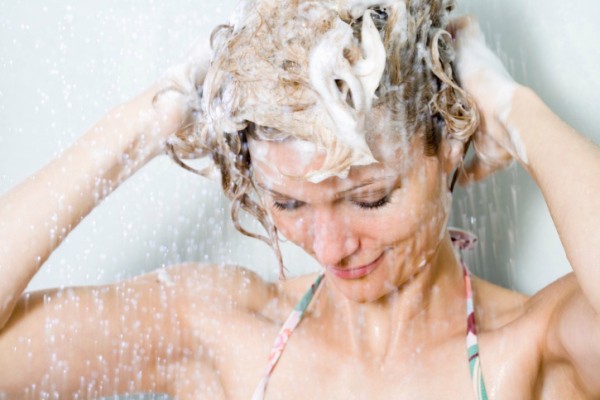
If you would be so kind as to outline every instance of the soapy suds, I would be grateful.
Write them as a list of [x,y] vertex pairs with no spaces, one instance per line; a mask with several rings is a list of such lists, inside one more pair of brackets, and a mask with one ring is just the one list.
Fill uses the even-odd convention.
[[378,31],[373,22],[371,16],[372,11],[368,10],[364,13],[361,34],[362,38],[361,47],[364,59],[358,61],[352,68],[353,72],[358,76],[363,89],[364,97],[364,111],[367,112],[371,110],[372,102],[375,96],[375,92],[380,83],[385,68],[386,56],[386,51]]
[[[484,36],[477,24],[472,23],[460,32],[456,39],[456,46],[458,54],[457,67],[463,82],[482,80],[488,81],[495,100],[495,110],[498,114],[498,120],[506,127],[512,144],[519,158],[523,163],[528,164],[528,159],[525,148],[517,129],[508,125],[508,119],[517,85],[497,56],[486,46]],[[489,155],[492,159],[494,155]]]
[[[365,135],[365,118],[371,110],[376,91],[380,84],[386,66],[386,51],[379,32],[372,19],[372,11],[366,7],[377,4],[374,2],[350,2],[346,6],[350,8],[349,13],[354,17],[362,12],[361,40],[360,47],[362,57],[352,65],[344,55],[344,51],[355,46],[355,40],[350,26],[339,19],[335,21],[335,25],[314,48],[310,55],[309,70],[311,83],[321,98],[321,102],[333,122],[336,137],[352,150],[352,160],[344,170],[326,174],[315,174],[308,179],[312,182],[318,182],[330,176],[346,177],[351,166],[368,165],[376,162],[366,142]],[[351,99],[351,105],[347,100],[349,95]]]
[[499,118],[506,128],[508,132],[513,146],[521,162],[528,165],[528,159],[524,144],[522,141],[518,128],[514,127],[509,121],[509,117],[511,108],[509,107],[500,113]]
[[364,15],[366,11],[370,8],[375,7],[384,7],[391,6],[396,2],[392,0],[349,0],[344,3],[343,7],[352,19],[357,19]]
[[160,269],[157,274],[157,281],[162,284],[167,285],[165,286],[171,287],[175,285],[175,283],[172,279],[169,273],[164,269]]
[[[322,104],[327,111],[334,124],[337,138],[352,149],[354,153],[353,165],[366,165],[376,162],[366,142],[364,132],[364,121],[365,113],[369,110],[374,90],[369,94],[362,83],[373,86],[373,80],[379,82],[383,70],[376,76],[379,71],[377,60],[366,58],[360,66],[364,75],[362,81],[357,75],[350,63],[344,56],[344,49],[351,47],[354,39],[351,26],[338,19],[333,29],[329,31],[315,47],[310,56],[309,66],[310,80],[316,92],[320,95]],[[342,81],[348,88],[352,97],[353,107],[346,102],[345,94],[338,89],[338,81]],[[375,54],[379,55],[377,50],[369,48],[366,56]],[[376,31],[380,46],[383,45]],[[366,18],[370,20],[370,14],[366,13]],[[382,64],[385,66],[385,57]]]
[[[253,162],[257,161],[261,163],[263,168],[270,170],[275,176],[280,175],[284,177],[297,177],[297,173],[293,173],[290,171],[273,169],[273,160],[269,154],[269,146],[273,143],[257,140],[249,139],[248,142]],[[293,153],[302,155],[302,157],[294,158],[292,167],[297,170],[306,170],[313,161],[318,152],[316,145],[314,143],[302,140],[294,139],[287,139],[285,142],[286,147],[293,149]]]

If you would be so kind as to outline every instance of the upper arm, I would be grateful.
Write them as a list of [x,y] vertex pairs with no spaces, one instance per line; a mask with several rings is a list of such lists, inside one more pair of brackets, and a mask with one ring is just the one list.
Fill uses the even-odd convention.
[[159,383],[152,377],[156,375],[158,355],[161,351],[157,334],[168,326],[170,315],[164,311],[168,306],[155,301],[148,301],[153,292],[158,296],[161,290],[160,284],[136,283],[128,282],[117,285],[49,290],[23,295],[7,325],[0,333],[0,364],[7,367],[0,374],[0,393],[4,392],[10,398],[21,398],[33,391],[32,399],[41,397],[44,392],[69,398],[76,394],[83,398],[94,398],[127,391],[144,391]]
[[573,274],[556,284],[559,294],[559,298],[554,304],[549,324],[546,347],[548,358],[551,362],[566,362],[572,365],[579,380],[578,384],[593,398],[600,396],[600,318],[583,294]]
[[7,367],[0,374],[0,393],[4,392],[11,398],[21,398],[27,391],[36,390],[39,394],[44,391],[68,397],[77,392],[82,398],[91,398],[127,391],[143,391],[154,385],[160,386],[153,377],[156,373],[160,352],[159,334],[166,332],[177,317],[176,313],[169,312],[172,301],[167,285],[149,275],[121,283],[100,287],[88,287],[47,290],[24,295],[19,302],[8,323],[0,332],[0,364]]
[[127,392],[160,392],[173,393],[177,388],[177,365],[198,365],[204,363],[207,352],[202,351],[202,336],[209,327],[201,326],[199,331],[191,328],[189,321],[203,315],[212,320],[222,314],[222,309],[240,307],[253,308],[263,301],[262,291],[255,290],[260,278],[246,270],[189,264],[164,269],[114,285],[50,290],[23,295],[8,323],[0,332],[0,395],[5,394],[10,398],[24,398],[26,391],[36,390],[39,396],[40,391],[55,392],[61,397],[71,398],[76,393],[83,398],[93,398]]

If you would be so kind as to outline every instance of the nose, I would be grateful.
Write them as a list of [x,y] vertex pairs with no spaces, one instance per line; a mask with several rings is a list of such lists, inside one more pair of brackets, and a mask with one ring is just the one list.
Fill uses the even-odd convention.
[[335,266],[340,264],[348,257],[356,252],[359,247],[359,239],[353,232],[350,218],[346,215],[331,209],[325,209],[323,210],[315,210],[312,223],[312,246],[315,257],[320,264],[324,266]]

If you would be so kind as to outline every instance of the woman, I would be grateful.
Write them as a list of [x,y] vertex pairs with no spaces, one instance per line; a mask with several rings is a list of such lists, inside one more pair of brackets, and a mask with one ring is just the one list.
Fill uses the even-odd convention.
[[[114,109],[60,157],[2,198],[0,213],[3,246],[0,255],[0,363],[12,367],[0,373],[0,392],[9,398],[90,398],[128,392],[165,392],[177,398],[600,398],[598,329],[598,210],[600,150],[563,124],[530,90],[514,83],[484,44],[475,22],[465,19],[448,24],[450,1],[276,2],[262,0],[245,3],[231,25],[217,28],[211,37],[210,64],[201,45],[196,47],[187,62],[170,70],[166,78],[137,98]],[[232,208],[234,222],[241,207],[256,216],[269,233],[264,239],[277,251],[278,232],[304,249],[323,265],[323,273],[270,284],[244,269],[187,264],[101,288],[75,288],[20,295],[39,267],[65,236],[103,197],[153,157],[166,151],[176,159],[211,155]],[[529,298],[470,276],[453,247],[469,246],[469,234],[448,232],[446,224],[456,169],[464,182],[481,179],[508,162],[514,157],[539,183],[575,272]],[[473,142],[476,156],[467,169],[460,166],[469,142]],[[42,226],[57,214],[55,235],[30,226]],[[55,192],[63,195],[60,214],[49,200]],[[457,72],[465,91],[456,83]]]

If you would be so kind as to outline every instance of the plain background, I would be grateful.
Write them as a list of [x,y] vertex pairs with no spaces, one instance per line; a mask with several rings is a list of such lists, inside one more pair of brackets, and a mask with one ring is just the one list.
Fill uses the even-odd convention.
[[[28,2],[0,0],[0,192],[4,192],[61,152],[113,106],[135,95],[153,82],[169,66],[181,58],[195,38],[208,35],[215,25],[226,21],[234,6],[234,1],[180,0],[165,2],[150,0],[129,0]],[[29,288],[108,283],[185,260],[234,263],[250,267],[269,279],[277,278],[277,264],[268,246],[237,234],[229,221],[229,209],[218,185],[182,170],[165,156],[154,160],[107,199],[80,224],[44,266]],[[599,29],[600,1],[580,0],[576,4],[555,0],[507,0],[463,1],[457,13],[469,12],[478,16],[490,46],[499,54],[516,80],[534,88],[556,113],[585,135],[599,143],[600,114],[595,109],[600,102],[600,79],[597,71],[600,64]],[[466,259],[476,273],[502,285],[532,294],[570,269],[540,192],[524,171],[516,165],[487,181],[459,191],[455,197],[453,223],[478,233],[481,247]],[[317,269],[317,264],[289,243],[284,255],[290,276]]]

